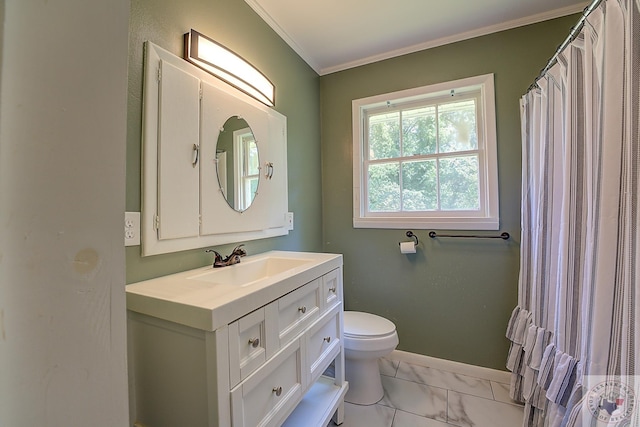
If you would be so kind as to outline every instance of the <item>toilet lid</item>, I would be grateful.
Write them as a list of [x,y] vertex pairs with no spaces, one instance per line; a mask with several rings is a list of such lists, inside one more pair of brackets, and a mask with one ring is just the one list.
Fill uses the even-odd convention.
[[385,318],[370,313],[351,311],[344,311],[344,335],[354,337],[378,337],[393,334],[396,329],[394,323]]

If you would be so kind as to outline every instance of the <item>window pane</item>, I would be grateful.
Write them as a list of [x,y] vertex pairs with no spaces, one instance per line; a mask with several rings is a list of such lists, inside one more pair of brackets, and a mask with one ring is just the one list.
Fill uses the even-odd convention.
[[403,112],[403,155],[407,156],[427,154],[432,154],[436,153],[436,118],[435,120],[436,109],[433,105],[428,107],[409,110]]
[[479,189],[479,180],[478,157],[475,155],[461,157],[441,159],[439,162],[440,170],[440,184],[441,206],[442,210],[480,210]]
[[243,184],[239,210],[243,211],[244,210],[248,209],[252,202],[258,186],[259,181],[259,177],[247,177],[243,179]]
[[259,163],[258,150],[254,140],[253,141],[253,137],[251,140],[245,142],[248,144],[247,149],[247,164],[248,168],[247,175],[259,175]]
[[433,210],[437,209],[437,194],[436,165],[435,160],[429,160],[427,161],[405,162],[402,166],[403,188],[402,194],[403,198],[403,211],[418,211]]
[[438,110],[440,153],[470,150],[474,150],[478,148],[476,117],[476,101],[473,99],[439,105]]
[[381,114],[369,117],[369,158],[370,160],[391,158],[400,156],[400,137],[399,122],[400,112]]
[[383,164],[369,165],[368,175],[369,179],[368,195],[369,197],[369,211],[374,212],[400,211],[399,163],[392,163],[390,164]]
[[259,179],[258,177],[255,177],[250,179],[250,191],[249,200],[253,200],[253,196],[256,192],[258,187]]

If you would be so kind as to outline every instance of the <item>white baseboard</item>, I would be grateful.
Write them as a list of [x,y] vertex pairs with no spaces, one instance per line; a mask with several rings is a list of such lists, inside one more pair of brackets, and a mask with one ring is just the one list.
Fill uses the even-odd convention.
[[456,373],[473,377],[507,384],[510,382],[511,374],[510,372],[472,365],[459,362],[436,358],[428,356],[397,350],[395,350],[385,358],[413,364]]

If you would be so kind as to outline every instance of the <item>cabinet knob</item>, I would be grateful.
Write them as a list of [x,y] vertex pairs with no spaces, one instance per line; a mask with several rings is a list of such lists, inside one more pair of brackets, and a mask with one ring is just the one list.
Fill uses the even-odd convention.
[[298,308],[298,311],[304,314],[305,312],[306,314],[306,306],[302,306]]
[[328,336],[324,338],[324,341],[328,343],[330,343],[331,339],[331,336]]
[[272,390],[272,391],[277,397],[281,396],[283,390],[281,386],[277,387],[274,387]]
[[260,339],[258,338],[251,338],[253,339],[249,339],[248,343],[254,348],[258,347],[260,343]]
[[329,287],[329,291],[334,293],[336,292],[336,288],[335,286],[330,288]]

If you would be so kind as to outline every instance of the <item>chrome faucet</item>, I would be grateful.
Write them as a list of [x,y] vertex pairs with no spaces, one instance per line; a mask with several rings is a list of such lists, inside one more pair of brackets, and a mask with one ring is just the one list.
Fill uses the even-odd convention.
[[205,252],[214,254],[213,268],[218,268],[236,264],[240,263],[242,257],[247,255],[247,252],[242,248],[245,244],[240,244],[234,248],[231,254],[224,259],[217,251],[210,249],[205,251]]

